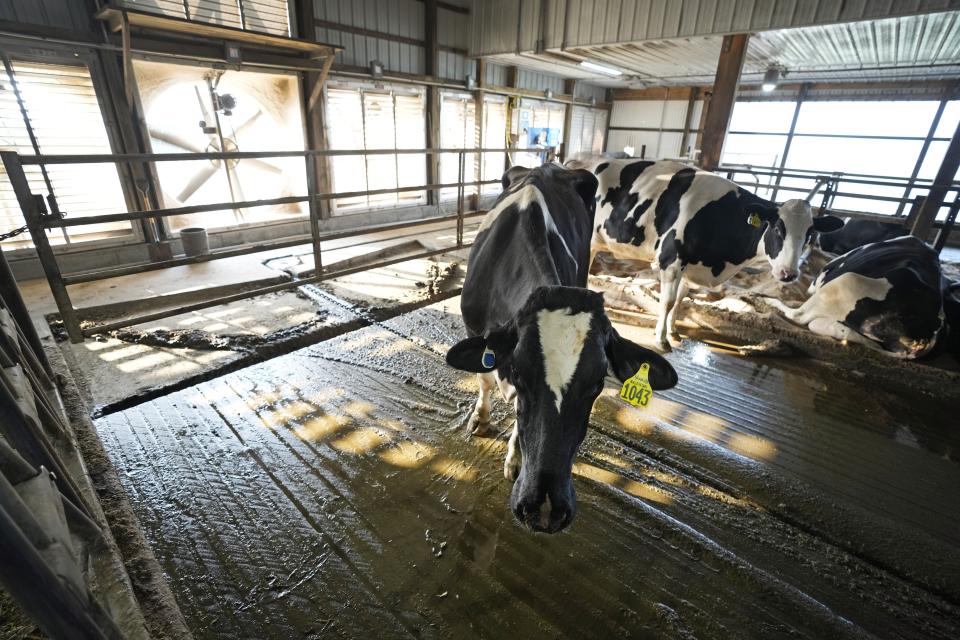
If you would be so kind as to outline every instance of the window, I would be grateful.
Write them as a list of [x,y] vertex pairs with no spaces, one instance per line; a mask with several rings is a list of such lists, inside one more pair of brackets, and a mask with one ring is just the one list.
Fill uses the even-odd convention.
[[[443,92],[440,97],[441,102],[440,117],[440,146],[445,149],[452,148],[464,149],[477,147],[476,104],[471,94]],[[445,153],[440,155],[440,182],[446,184],[458,182],[459,173],[459,158],[457,154]],[[476,154],[467,154],[464,160],[465,165],[464,182],[477,180],[477,169]],[[456,198],[457,188],[446,188],[441,190],[441,198],[446,199]],[[465,194],[470,195],[476,193],[476,186],[465,187]]]
[[[508,145],[506,138],[507,134],[507,98],[503,96],[493,96],[489,95],[484,97],[483,122],[483,148],[494,149],[505,149]],[[483,153],[481,177],[482,181],[496,180],[498,183],[482,185],[481,191],[484,194],[499,193],[501,189],[500,180],[505,170],[505,154],[500,152]]]
[[[791,101],[765,102],[736,102],[731,117],[730,131],[724,143],[722,162],[728,164],[742,164],[760,167],[777,167],[782,160],[793,115],[796,109],[796,103]],[[768,179],[764,178],[760,181],[766,183]]]
[[563,142],[562,136],[565,113],[564,105],[551,102],[523,99],[518,114],[517,131],[518,133],[516,148],[529,151],[516,152],[514,164],[535,168],[547,160],[550,151]]
[[[107,154],[112,152],[92,80],[86,66],[42,63],[13,60],[0,77],[0,147],[26,154]],[[73,218],[98,214],[126,212],[127,208],[117,170],[114,164],[74,164],[68,165],[24,166],[33,194],[53,194],[61,211]],[[51,244],[63,244],[128,235],[133,232],[129,222],[112,222],[48,231]],[[0,164],[0,233],[23,225],[23,215],[4,170]],[[31,246],[29,235],[23,234],[3,242],[3,248],[10,249]]]
[[187,2],[180,0],[125,0],[121,2],[129,8],[219,25],[284,36],[289,36],[289,21],[287,9],[287,0],[203,0],[191,0]]
[[578,106],[573,106],[571,117],[571,139],[568,144],[568,155],[581,152],[585,153],[598,154],[603,152],[607,120],[607,110]]
[[[425,149],[425,93],[420,87],[371,88],[330,85],[326,89],[326,126],[330,149],[354,150],[393,149]],[[333,192],[348,192],[421,186],[426,183],[426,154],[379,154],[364,156],[337,156],[329,158]],[[335,210],[340,213],[367,208],[426,203],[425,192],[418,190],[401,192],[339,198],[334,203]]]

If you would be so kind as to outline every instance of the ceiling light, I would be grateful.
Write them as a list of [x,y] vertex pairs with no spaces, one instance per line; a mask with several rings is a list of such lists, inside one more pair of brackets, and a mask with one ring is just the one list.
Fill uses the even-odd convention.
[[618,76],[623,75],[621,71],[617,69],[603,65],[587,61],[581,61],[580,66],[586,69],[599,73],[611,76]]
[[780,80],[781,74],[780,68],[772,64],[765,73],[762,83],[762,90],[765,92],[772,92],[777,86]]

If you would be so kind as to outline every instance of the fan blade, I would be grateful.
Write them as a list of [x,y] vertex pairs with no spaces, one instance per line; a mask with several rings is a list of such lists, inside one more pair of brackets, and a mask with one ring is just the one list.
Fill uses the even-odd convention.
[[[228,165],[228,171],[233,189],[234,201],[244,201],[245,197],[243,193],[238,174],[236,170],[236,166],[232,166]],[[235,217],[239,223],[244,221],[243,209],[234,209]]]
[[212,122],[211,116],[203,99],[201,95],[200,90],[195,84],[194,87],[197,98],[204,120],[207,124],[207,126],[214,126]]
[[183,189],[178,197],[181,202],[186,201],[216,173],[219,168],[215,165],[211,164],[196,174],[191,180]]
[[206,150],[199,147],[188,140],[175,134],[166,131],[150,128],[148,132],[151,138],[161,141],[191,152],[201,153]]
[[262,114],[262,110],[258,110],[249,118],[237,127],[234,131],[235,136],[239,135],[243,130],[254,123]]
[[261,159],[251,158],[253,159],[244,159],[242,162],[254,165],[259,169],[273,173],[278,175],[283,173],[283,170]]

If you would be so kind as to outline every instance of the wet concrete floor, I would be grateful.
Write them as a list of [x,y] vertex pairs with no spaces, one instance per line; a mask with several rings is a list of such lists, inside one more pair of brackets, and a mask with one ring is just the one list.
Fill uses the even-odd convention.
[[[476,395],[474,377],[445,367],[440,354],[462,334],[455,298],[98,419],[97,426],[196,638],[394,638],[612,637],[743,638],[803,637],[960,638],[960,420],[955,407],[901,389],[876,387],[804,360],[744,359],[689,340],[670,357],[681,375],[679,387],[659,394],[645,410],[628,407],[608,389],[595,405],[591,428],[575,467],[579,511],[571,529],[557,536],[535,535],[516,527],[506,506],[510,485],[501,475],[505,438],[469,438],[462,428]],[[511,425],[507,408],[500,402],[493,416],[504,432]],[[642,337],[634,327],[621,332]]]

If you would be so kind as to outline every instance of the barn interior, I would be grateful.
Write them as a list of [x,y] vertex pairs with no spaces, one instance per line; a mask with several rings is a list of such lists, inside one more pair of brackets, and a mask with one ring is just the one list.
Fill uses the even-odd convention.
[[[960,205],[960,0],[796,0],[10,0],[0,3],[0,610],[0,638],[479,638],[524,637],[779,638],[958,638],[960,631],[960,359],[946,304],[959,305],[960,233],[951,234]],[[750,266],[719,287],[695,289],[678,310],[680,336],[667,354],[680,382],[639,408],[621,401],[619,382],[600,393],[572,469],[579,513],[570,528],[553,535],[532,532],[514,521],[503,466],[515,417],[513,405],[494,397],[489,435],[470,433],[478,378],[445,364],[446,350],[466,336],[460,298],[474,240],[502,192],[505,170],[557,162],[589,168],[614,157],[678,161],[718,175],[767,200],[805,199],[816,214],[868,221],[927,242],[939,256],[943,302],[941,344],[924,358],[908,359],[791,324],[766,299],[799,305],[832,254],[815,238],[795,283],[776,282],[766,263]],[[587,280],[620,334],[653,350],[660,284],[655,265],[599,255]]]

